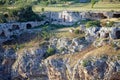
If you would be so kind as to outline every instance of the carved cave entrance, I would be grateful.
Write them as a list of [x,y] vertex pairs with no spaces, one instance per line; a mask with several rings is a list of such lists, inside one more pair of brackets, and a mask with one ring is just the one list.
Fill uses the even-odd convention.
[[31,29],[32,27],[32,25],[31,24],[27,24],[26,27],[27,29]]
[[104,38],[108,38],[109,37],[109,33],[105,33],[105,34]]
[[113,18],[120,18],[120,14],[113,14]]
[[118,31],[116,31],[116,38],[119,39],[120,39],[120,30]]

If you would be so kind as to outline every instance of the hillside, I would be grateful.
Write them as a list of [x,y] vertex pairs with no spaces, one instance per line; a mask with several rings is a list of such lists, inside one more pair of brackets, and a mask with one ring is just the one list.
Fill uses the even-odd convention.
[[0,80],[120,80],[120,0],[0,0]]

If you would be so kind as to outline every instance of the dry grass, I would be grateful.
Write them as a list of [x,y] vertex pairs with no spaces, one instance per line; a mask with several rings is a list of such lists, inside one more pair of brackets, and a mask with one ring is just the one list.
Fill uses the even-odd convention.
[[83,37],[85,35],[83,34],[78,34],[67,32],[63,32],[61,33],[57,33],[56,36],[60,38],[60,37],[64,37],[71,38],[71,39],[77,37]]
[[120,19],[118,18],[113,18],[109,19],[102,19],[101,22],[112,21],[116,22],[120,22]]
[[59,59],[57,58],[69,59],[70,60],[69,63],[72,67],[73,66],[78,62],[79,58],[80,60],[87,59],[92,56],[101,57],[99,56],[106,55],[111,56],[120,54],[120,49],[118,50],[114,50],[112,46],[110,45],[106,45],[98,48],[96,48],[92,46],[89,47],[83,51],[75,54],[71,54],[57,55],[52,56],[47,59],[51,59],[55,58]]
[[66,7],[62,6],[62,4],[60,5],[55,4],[57,5],[51,5],[47,7],[44,7],[39,5],[35,5],[33,8],[34,11],[37,12],[41,12],[41,8],[44,8],[46,12],[47,11],[61,11],[65,10],[74,11],[87,11],[91,10],[98,11],[109,11],[113,10],[116,11],[120,11],[120,3],[108,3],[110,4],[106,3],[102,3],[101,2],[97,3],[94,7],[95,8],[91,8],[91,4],[89,3],[90,4],[82,3],[77,3],[70,5],[69,5]]
[[86,35],[83,33],[79,34],[75,34],[75,32],[73,31],[72,33],[68,31],[72,29],[72,30],[78,30],[76,29],[80,30],[80,27],[75,27],[77,28],[71,27],[69,28],[63,28],[55,30],[50,31],[54,33],[55,33],[56,37],[60,38],[63,37],[72,38],[70,39],[78,37],[81,38],[79,37],[84,37]]

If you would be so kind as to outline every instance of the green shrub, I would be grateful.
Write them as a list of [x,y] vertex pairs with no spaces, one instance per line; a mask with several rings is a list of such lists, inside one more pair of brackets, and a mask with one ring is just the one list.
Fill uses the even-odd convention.
[[35,20],[40,21],[42,20],[41,16],[40,18],[38,14],[37,16],[37,14],[33,12],[32,7],[33,6],[27,6],[14,10],[10,10],[8,14],[9,16],[8,20],[9,18],[14,19],[17,21],[23,22],[30,21],[37,21]]
[[75,34],[79,34],[80,30],[78,29],[77,28],[74,32]]
[[83,60],[82,66],[83,65],[85,68],[88,64],[89,60]]
[[95,26],[96,28],[96,26],[100,26],[100,21],[88,21],[86,24],[86,26],[87,28]]
[[7,21],[4,15],[2,14],[0,14],[0,23],[4,23],[7,22]]
[[113,26],[115,22],[113,21],[108,21],[110,22],[106,23],[106,27],[112,27]]
[[112,27],[113,26],[115,22],[113,21],[103,21],[105,22],[101,22],[101,25],[104,27]]
[[41,8],[41,11],[44,12],[46,10],[43,8]]
[[48,57],[54,54],[55,54],[55,49],[53,48],[49,48],[48,47],[47,52],[45,57]]

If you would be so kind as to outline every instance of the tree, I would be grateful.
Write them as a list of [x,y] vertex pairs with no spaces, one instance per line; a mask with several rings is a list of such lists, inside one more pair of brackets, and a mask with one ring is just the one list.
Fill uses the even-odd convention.
[[91,0],[92,7],[91,5],[92,9],[94,6],[99,0]]

